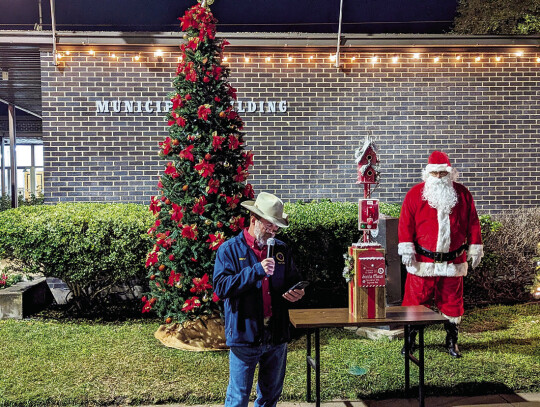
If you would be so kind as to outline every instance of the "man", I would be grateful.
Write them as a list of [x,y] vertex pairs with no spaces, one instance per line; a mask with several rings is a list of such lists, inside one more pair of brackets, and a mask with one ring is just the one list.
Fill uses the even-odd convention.
[[[473,269],[480,263],[483,253],[480,224],[472,196],[465,186],[456,182],[458,172],[452,168],[448,156],[441,151],[435,151],[429,156],[428,164],[423,172],[423,182],[414,186],[405,196],[400,217],[398,231],[399,240],[398,251],[408,271],[403,302],[403,306],[422,305],[430,306],[434,304],[448,320],[445,324],[446,335],[446,346],[450,355],[454,357],[461,357],[457,344],[458,340],[458,325],[464,312],[463,299],[463,277],[467,275],[467,259],[472,260]],[[413,350],[417,330],[411,329],[409,344]]]
[[290,338],[289,327],[288,304],[300,300],[304,295],[304,289],[287,290],[301,279],[293,263],[290,252],[284,243],[276,239],[272,254],[268,255],[268,239],[273,238],[279,229],[288,227],[287,215],[283,211],[283,202],[272,194],[261,192],[255,201],[246,201],[241,204],[251,212],[249,227],[243,230],[240,234],[221,245],[217,253],[213,279],[216,294],[224,301],[226,343],[230,348],[229,378],[225,406],[244,406],[248,405],[256,365],[259,364],[256,406],[275,406],[282,392],[286,366],[287,342]]

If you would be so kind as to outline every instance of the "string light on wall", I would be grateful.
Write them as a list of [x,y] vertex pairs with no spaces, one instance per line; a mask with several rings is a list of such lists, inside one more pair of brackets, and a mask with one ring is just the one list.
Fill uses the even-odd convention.
[[163,51],[161,49],[157,49],[154,53],[154,57],[157,58],[158,62],[163,62]]
[[[351,53],[343,53],[343,60],[360,66],[364,64],[391,64],[397,66],[413,61],[421,61],[425,64],[434,63],[444,67],[444,63],[461,64],[469,63],[484,64],[490,63],[497,64],[507,59],[507,63],[516,62],[515,58],[519,58],[518,63],[525,63],[540,64],[540,58],[539,54],[526,53],[522,50],[516,50],[503,53],[498,52],[488,53],[478,53],[472,52],[460,53],[448,52],[443,54],[415,53],[394,54],[386,53],[377,55],[364,53],[357,54]],[[97,58],[119,61],[125,61],[124,57],[133,62],[152,61],[152,56],[160,62],[164,61],[165,56],[174,58],[179,63],[183,62],[183,58],[174,52],[157,49],[153,51],[139,51],[97,50],[87,48],[78,50],[57,50],[56,59],[64,65],[79,55],[87,55]],[[247,63],[260,61],[268,64],[277,65],[285,63],[289,64],[294,63],[302,64],[306,62],[316,64],[325,64],[329,62],[334,62],[338,59],[336,54],[307,54],[301,52],[297,55],[276,53],[275,55],[237,52],[222,57],[222,63],[240,61]]]

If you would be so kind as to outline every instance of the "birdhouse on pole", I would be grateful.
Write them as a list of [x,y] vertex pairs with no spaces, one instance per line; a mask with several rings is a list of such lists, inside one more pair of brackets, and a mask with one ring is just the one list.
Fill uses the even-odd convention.
[[359,199],[358,226],[363,235],[360,241],[349,248],[349,254],[354,262],[354,274],[349,283],[349,313],[352,318],[359,319],[385,318],[386,314],[385,306],[386,300],[385,276],[386,272],[385,251],[379,243],[371,241],[370,236],[375,237],[378,232],[379,212],[379,200],[371,198],[371,186],[379,183],[379,171],[376,145],[370,137],[366,137],[364,144],[355,151],[358,175],[357,184],[363,185],[365,198]]
[[366,139],[362,147],[357,149],[355,153],[358,175],[357,184],[377,184],[379,181],[379,173],[380,173],[378,165],[379,161],[377,157],[377,148],[374,142],[367,136]]

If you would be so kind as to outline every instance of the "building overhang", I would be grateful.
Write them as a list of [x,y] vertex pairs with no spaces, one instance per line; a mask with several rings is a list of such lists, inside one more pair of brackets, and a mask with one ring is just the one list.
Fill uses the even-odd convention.
[[[344,53],[348,50],[372,52],[370,51],[393,51],[422,52],[445,49],[461,52],[472,49],[479,51],[495,50],[499,52],[521,48],[531,51],[540,50],[540,35],[524,36],[484,36],[441,34],[341,34],[340,45]],[[184,41],[182,32],[115,32],[93,31],[56,31],[56,46],[58,51],[91,47],[98,49],[147,51],[159,47],[164,50],[177,50],[180,44]],[[317,50],[318,49],[328,51],[337,47],[337,34],[304,33],[218,33],[218,38],[225,38],[230,42],[229,51],[254,49],[272,51],[287,49],[287,51]],[[52,49],[53,37],[51,31],[0,31],[0,45],[16,45],[37,46],[43,49]]]

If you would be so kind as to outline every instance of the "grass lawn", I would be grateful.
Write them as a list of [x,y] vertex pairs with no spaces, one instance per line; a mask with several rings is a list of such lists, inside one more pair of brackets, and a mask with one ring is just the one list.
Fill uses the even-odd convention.
[[[114,323],[86,321],[59,321],[48,319],[0,321],[0,406],[141,404],[175,402],[194,404],[223,402],[228,378],[228,352],[186,352],[164,347],[153,336],[160,323],[156,321],[129,321]],[[426,329],[426,395],[475,394],[518,391],[540,391],[540,303],[510,306],[496,306],[468,311],[461,328],[460,342],[463,358],[454,360],[443,351],[445,334],[441,325]],[[322,400],[338,398],[350,399],[401,396],[404,383],[404,364],[400,351],[403,341],[373,341],[361,338],[343,329],[321,330],[322,375]],[[283,396],[285,400],[303,401],[305,396],[305,336],[291,343]],[[354,376],[347,372],[353,364],[367,369],[366,375]],[[411,365],[411,384],[417,383],[417,368]]]

